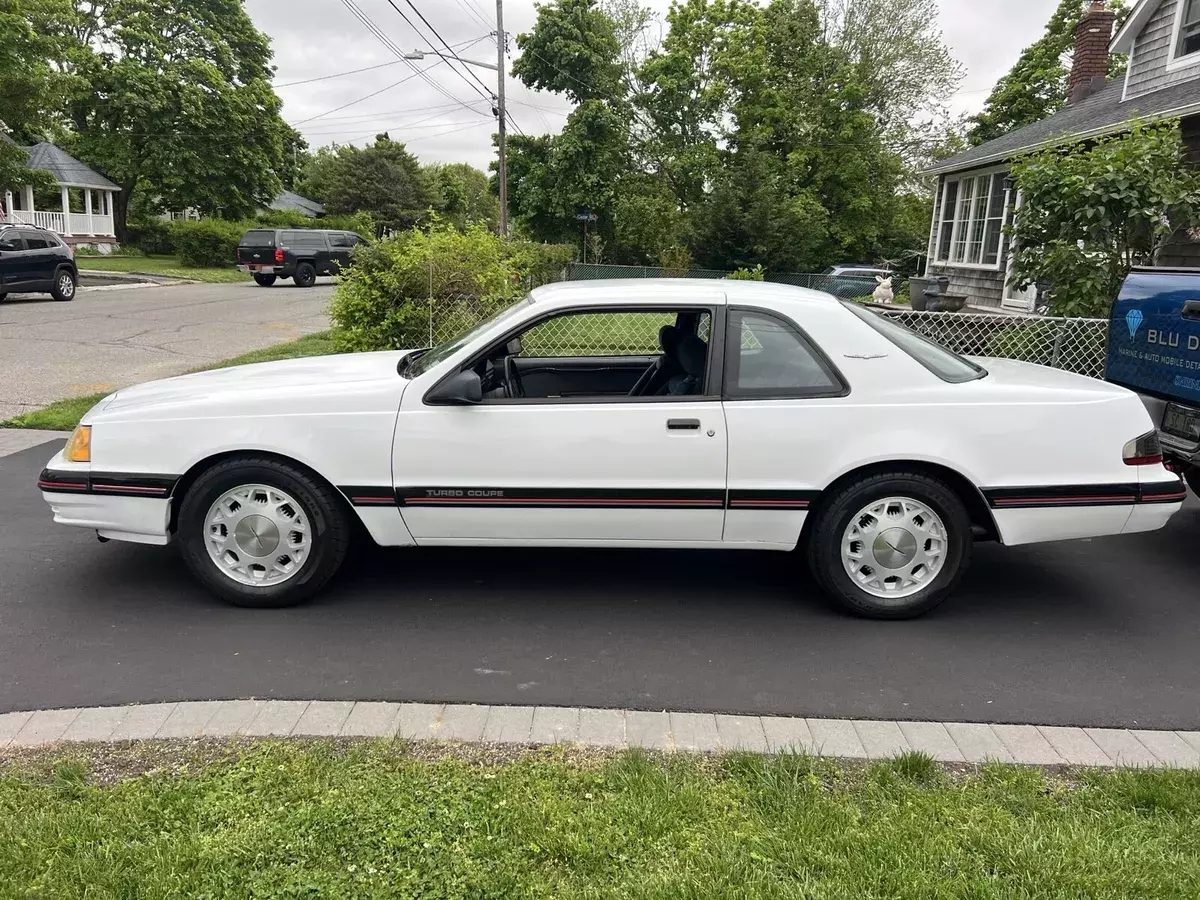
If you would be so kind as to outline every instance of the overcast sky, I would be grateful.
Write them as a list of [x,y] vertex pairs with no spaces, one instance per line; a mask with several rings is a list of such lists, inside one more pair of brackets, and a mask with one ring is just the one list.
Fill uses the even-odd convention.
[[[405,142],[424,161],[465,161],[485,170],[492,156],[493,119],[481,85],[454,74],[448,66],[429,57],[413,66],[428,68],[427,76],[417,77],[338,0],[244,0],[256,25],[272,38],[275,55],[277,91],[284,100],[284,117],[299,128],[313,147],[333,142],[362,144],[382,130]],[[942,30],[953,53],[967,68],[955,105],[965,112],[977,112],[997,78],[1011,66],[1023,48],[1038,38],[1059,0],[940,0]],[[436,31],[464,58],[495,62],[495,43],[485,34],[495,27],[495,0],[411,0]],[[556,95],[532,93],[511,76],[506,82],[512,117],[524,132],[534,134],[559,130],[570,107]],[[354,0],[358,7],[401,50],[441,48],[406,0],[392,1],[427,36],[422,38],[387,0]],[[511,37],[530,29],[535,19],[534,0],[505,0],[505,28]],[[383,68],[304,84],[290,83],[387,63]],[[494,84],[495,72],[471,67],[485,87]],[[644,4],[664,14],[671,0],[643,0]],[[408,75],[410,81],[388,88]],[[379,90],[379,95],[353,102]]]

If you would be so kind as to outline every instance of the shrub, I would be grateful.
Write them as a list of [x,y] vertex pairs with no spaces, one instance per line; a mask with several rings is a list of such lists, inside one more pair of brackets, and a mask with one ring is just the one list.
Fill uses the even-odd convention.
[[728,280],[764,281],[764,271],[762,265],[758,265],[753,269],[743,267],[736,270],[727,276]]
[[340,280],[330,310],[339,351],[370,351],[428,345],[431,314],[453,329],[465,330],[510,302],[520,293],[520,273],[505,243],[479,224],[459,231],[447,225],[438,225],[428,231],[413,230],[392,236],[356,251],[355,264]]
[[546,244],[527,241],[511,241],[504,246],[507,257],[523,278],[529,282],[531,286],[538,286],[563,280],[564,269],[575,259],[575,249],[572,245],[560,244]]
[[370,212],[361,211],[352,214],[327,216],[316,220],[308,220],[308,227],[332,230],[353,231],[365,239],[372,241],[376,238],[378,233],[375,221]]
[[246,228],[246,224],[216,219],[204,219],[197,221],[178,221],[172,227],[176,248],[182,264],[197,267],[226,267],[235,263],[237,245]]
[[685,246],[678,245],[662,250],[659,260],[663,277],[686,277],[693,266],[693,259],[689,250]]
[[148,255],[170,255],[176,252],[175,238],[172,223],[162,219],[152,218],[128,224],[124,245],[134,247]]

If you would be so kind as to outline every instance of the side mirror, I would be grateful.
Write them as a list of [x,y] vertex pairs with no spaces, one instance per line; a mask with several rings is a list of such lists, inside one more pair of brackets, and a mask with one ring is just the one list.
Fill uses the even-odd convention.
[[425,397],[426,403],[440,405],[472,405],[482,403],[483,397],[481,378],[473,371],[468,369],[457,373],[434,387]]

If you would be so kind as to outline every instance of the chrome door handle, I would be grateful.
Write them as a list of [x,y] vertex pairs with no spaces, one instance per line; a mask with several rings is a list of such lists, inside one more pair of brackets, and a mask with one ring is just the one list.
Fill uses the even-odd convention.
[[672,431],[681,430],[693,430],[698,431],[700,428],[700,420],[696,419],[669,419],[667,422],[667,429]]

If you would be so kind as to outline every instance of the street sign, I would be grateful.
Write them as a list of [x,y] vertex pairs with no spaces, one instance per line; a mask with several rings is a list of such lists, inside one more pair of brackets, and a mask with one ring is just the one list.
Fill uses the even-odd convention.
[[575,215],[575,219],[579,221],[592,222],[598,221],[598,216],[593,213],[581,213]]

